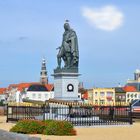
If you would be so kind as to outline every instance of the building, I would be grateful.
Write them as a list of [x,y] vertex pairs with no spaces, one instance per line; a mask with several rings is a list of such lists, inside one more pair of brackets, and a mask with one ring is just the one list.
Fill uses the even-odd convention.
[[114,105],[115,103],[115,88],[92,88],[94,89],[89,89],[88,92],[88,102],[93,104],[96,105]]
[[[31,83],[22,83],[9,85],[8,90],[8,101],[11,102],[23,102],[23,99],[36,100],[44,101],[45,100],[54,97],[54,89],[53,84],[43,84],[43,85],[38,82],[33,82]],[[38,99],[38,95],[38,93],[40,97],[40,95],[41,93],[41,98],[39,97]],[[44,96],[46,97],[44,97],[43,94],[48,94]],[[34,95],[32,94],[37,94],[37,95],[32,96]],[[44,90],[43,88],[44,86]],[[33,98],[34,97],[36,98]]]
[[24,98],[24,99],[28,100],[43,101],[50,100],[48,99],[54,98],[54,88],[52,84],[45,84],[47,85],[41,84],[32,84],[32,86],[31,84],[27,90],[26,95]]
[[140,99],[140,92],[127,92],[126,95],[126,103],[130,103],[137,99]]
[[8,102],[12,102],[16,101],[16,96],[17,88],[17,84],[10,84],[7,89],[8,96],[7,100]]
[[136,99],[140,99],[140,70],[139,69],[135,69],[137,70],[134,72],[134,79],[132,80],[128,79],[130,80],[127,80],[126,87],[130,86],[132,88],[129,90],[127,90],[126,95],[126,101],[127,103],[131,103],[132,101]]
[[134,73],[134,79],[132,80],[128,79],[126,85],[127,86],[134,86],[138,92],[139,90],[140,92],[140,70],[138,68]]
[[132,86],[125,86],[124,89],[126,92],[126,103],[130,103],[134,100],[136,99],[140,99],[140,92],[138,91],[137,91],[136,87]]
[[6,101],[7,99],[7,91],[6,90],[8,89],[4,88],[0,88],[0,102]]
[[84,103],[88,103],[88,92],[89,91],[85,90],[84,93],[83,93],[81,98]]
[[[51,95],[48,95],[48,98],[41,98],[42,101],[46,100],[44,99],[49,99],[49,98],[54,96],[52,91],[54,90],[52,84],[48,84],[48,80],[46,66],[46,62],[44,58],[43,57],[42,62],[40,76],[40,82],[23,83],[16,84],[12,84],[8,86],[8,101],[11,102],[21,102],[24,100],[22,99],[28,98],[32,100],[32,99],[35,100],[39,99],[40,101],[40,98],[33,98],[31,97],[33,96],[28,94],[33,94],[33,92],[37,94],[38,94],[39,90],[39,88],[37,88],[37,85],[40,86],[40,93],[41,91],[41,86],[44,85],[46,89],[47,94],[49,94]],[[37,89],[37,91],[34,90]],[[33,87],[35,88],[30,88]],[[42,92],[41,94],[43,94]],[[45,96],[47,97],[47,95]]]
[[124,87],[115,87],[115,102],[117,103],[121,103],[119,102],[123,103],[126,103],[126,90],[125,92]]
[[9,85],[7,89],[8,95],[8,100],[7,98],[8,102],[22,102],[22,99],[26,96],[26,92],[28,88],[31,84],[34,84],[32,83],[20,83],[18,84],[13,84]]
[[44,58],[42,59],[42,63],[40,75],[40,83],[43,84],[48,84],[48,80],[46,66],[46,62]]
[[83,101],[86,102],[87,102],[87,97],[86,99],[87,95],[87,90],[84,88],[83,83],[84,82],[79,82],[78,89],[78,98]]

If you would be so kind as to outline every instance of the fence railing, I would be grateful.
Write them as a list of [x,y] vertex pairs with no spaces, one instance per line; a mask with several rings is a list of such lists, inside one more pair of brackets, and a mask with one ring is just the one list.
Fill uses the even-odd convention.
[[132,124],[131,106],[87,106],[83,107],[77,106],[41,106],[32,107],[34,106],[7,106],[7,122],[10,121],[17,121],[23,119],[29,119],[48,120],[63,120],[71,122],[73,125],[80,126],[102,125],[111,125],[128,124]]

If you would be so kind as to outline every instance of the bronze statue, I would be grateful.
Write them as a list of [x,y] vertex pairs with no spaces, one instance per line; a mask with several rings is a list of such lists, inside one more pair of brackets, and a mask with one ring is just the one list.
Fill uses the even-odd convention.
[[63,58],[64,64],[64,68],[68,69],[73,68],[78,68],[79,58],[78,43],[78,41],[76,33],[73,29],[71,29],[69,24],[67,20],[65,24],[64,22],[64,27],[65,31],[63,35],[62,45],[59,48],[58,46],[59,51],[57,57],[58,67],[56,68],[61,69],[61,62]]

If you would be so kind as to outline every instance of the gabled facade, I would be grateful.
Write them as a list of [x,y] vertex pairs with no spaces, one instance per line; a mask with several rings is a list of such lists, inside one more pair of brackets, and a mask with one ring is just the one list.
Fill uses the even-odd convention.
[[115,89],[113,88],[94,88],[89,90],[88,91],[88,102],[93,104],[96,105],[114,105],[115,103]]
[[7,99],[7,89],[5,88],[0,88],[0,103],[2,101],[6,101]]
[[8,102],[22,102],[22,100],[25,95],[27,88],[33,83],[21,83],[17,84],[12,84],[8,86],[8,100],[7,98]]
[[136,92],[126,92],[126,103],[130,103],[135,100],[138,99],[140,99],[140,92],[134,91]]
[[[47,94],[49,94],[45,96],[48,98],[44,98],[41,94],[41,98],[40,99],[40,94],[38,95],[34,95],[34,96],[31,94],[38,94],[39,91],[34,91],[36,90],[32,91],[30,89],[30,91],[27,89],[33,85],[42,85],[38,82],[33,82],[31,83],[22,83],[11,85],[9,85],[8,90],[8,101],[11,102],[23,102],[23,99],[38,100],[38,99],[42,101],[43,101],[50,98],[54,96],[54,91],[53,91],[54,89],[53,84],[46,84],[44,85],[47,90]],[[33,98],[33,97],[37,97],[38,98]],[[42,95],[42,92],[41,93]]]
[[42,85],[40,84],[33,84],[35,85],[31,85],[28,89],[26,93],[26,95],[25,99],[28,100],[43,101],[50,100],[48,99],[54,98],[54,94],[53,85],[51,84]]
[[139,69],[135,69],[137,70],[134,72],[134,79],[130,80],[132,79],[127,80],[126,86],[131,86],[135,87],[138,92],[140,92],[140,70]]
[[126,100],[126,91],[122,88],[124,87],[115,87],[115,102],[119,102],[117,103],[122,102],[120,103],[124,102],[125,104]]
[[126,103],[130,103],[134,100],[136,99],[140,99],[140,93],[135,86],[127,86],[129,85],[126,86],[123,88],[126,93]]

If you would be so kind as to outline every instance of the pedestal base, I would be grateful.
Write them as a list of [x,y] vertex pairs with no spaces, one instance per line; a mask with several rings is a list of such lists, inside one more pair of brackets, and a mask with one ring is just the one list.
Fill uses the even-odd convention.
[[78,97],[78,83],[79,85],[78,76],[79,76],[78,72],[69,71],[65,71],[61,70],[63,71],[54,70],[54,75],[53,73],[54,79],[54,99],[60,100],[75,101],[80,101],[80,99]]

